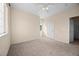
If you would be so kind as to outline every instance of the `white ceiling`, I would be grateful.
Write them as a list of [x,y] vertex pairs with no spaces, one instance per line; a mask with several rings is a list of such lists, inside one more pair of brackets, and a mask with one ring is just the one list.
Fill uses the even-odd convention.
[[[49,4],[45,3],[11,3],[11,7],[23,10],[23,11],[27,11],[39,16],[40,14],[45,17],[48,16],[53,15],[60,12],[74,7],[79,6],[79,4],[73,3],[47,3]],[[40,12],[40,5],[48,5],[48,12],[47,13],[45,12]]]

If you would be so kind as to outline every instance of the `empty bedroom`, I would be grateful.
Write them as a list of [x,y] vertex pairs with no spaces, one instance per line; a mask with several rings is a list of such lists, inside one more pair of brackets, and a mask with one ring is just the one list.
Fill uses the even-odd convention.
[[0,3],[0,56],[79,56],[79,26],[78,21],[79,23],[79,3]]

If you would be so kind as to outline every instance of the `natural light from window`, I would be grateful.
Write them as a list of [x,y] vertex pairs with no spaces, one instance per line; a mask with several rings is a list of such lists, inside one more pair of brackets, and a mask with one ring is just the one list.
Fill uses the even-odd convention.
[[0,34],[3,34],[4,32],[4,4],[2,3],[0,3]]

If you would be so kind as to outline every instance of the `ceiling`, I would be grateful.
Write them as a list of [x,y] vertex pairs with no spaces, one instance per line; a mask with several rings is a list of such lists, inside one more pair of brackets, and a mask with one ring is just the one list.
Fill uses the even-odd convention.
[[[50,16],[60,12],[74,7],[79,6],[79,4],[75,3],[11,3],[11,7],[16,8],[21,10],[30,12],[36,15],[40,16],[40,15],[44,17]],[[40,11],[41,7],[40,9],[40,5],[45,6],[47,5],[48,7],[48,11],[47,12],[43,11]]]

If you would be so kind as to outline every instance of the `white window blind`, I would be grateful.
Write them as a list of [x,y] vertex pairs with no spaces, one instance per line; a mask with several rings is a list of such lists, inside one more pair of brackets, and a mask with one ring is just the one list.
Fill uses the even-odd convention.
[[3,34],[4,32],[4,4],[2,3],[0,3],[0,34]]

